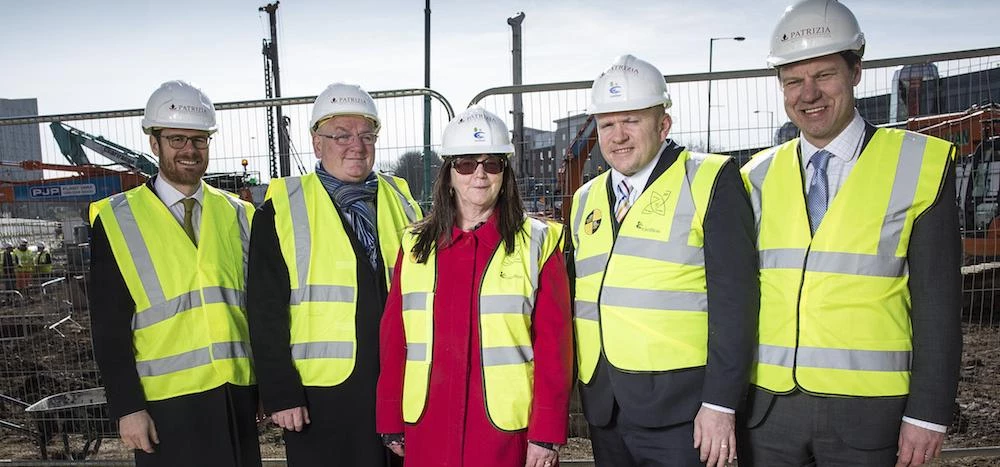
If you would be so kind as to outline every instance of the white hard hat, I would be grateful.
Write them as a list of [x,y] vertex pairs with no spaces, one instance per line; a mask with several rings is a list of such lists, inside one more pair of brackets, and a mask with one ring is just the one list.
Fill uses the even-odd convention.
[[507,126],[498,116],[478,106],[474,106],[455,116],[448,124],[444,130],[442,138],[441,156],[453,156],[479,154],[503,154],[508,156],[514,152]]
[[863,55],[865,43],[864,36],[856,18],[848,8],[836,0],[804,0],[787,8],[772,33],[770,51],[767,60],[768,66],[774,67],[845,51],[853,51],[859,58]]
[[9,241],[3,241],[2,243],[2,247],[6,249],[7,248],[12,248],[15,246]]
[[649,63],[630,55],[623,55],[616,58],[611,65],[593,83],[591,94],[591,103],[587,110],[587,114],[595,114],[639,110],[661,105],[668,109],[672,104],[663,75],[658,69]]
[[183,81],[176,80],[163,83],[150,97],[147,103],[142,121],[143,132],[150,135],[154,129],[171,128],[197,130],[205,131],[211,134],[216,131],[216,115],[213,103],[201,90]]
[[21,238],[19,241],[19,245],[23,246],[27,246],[28,244],[28,240],[25,238]]
[[375,104],[371,96],[358,85],[335,83],[328,86],[315,100],[310,123],[310,127],[314,132],[322,122],[329,118],[340,115],[356,115],[368,118],[373,122],[373,131],[377,133],[380,128],[381,124]]
[[40,241],[36,243],[36,247],[40,249],[44,249],[46,246],[44,242]]

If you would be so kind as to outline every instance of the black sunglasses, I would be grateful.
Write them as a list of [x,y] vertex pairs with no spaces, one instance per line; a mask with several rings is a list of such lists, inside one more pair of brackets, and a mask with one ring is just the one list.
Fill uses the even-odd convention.
[[481,161],[477,161],[474,157],[463,157],[457,158],[452,162],[452,166],[459,174],[466,175],[473,174],[481,163],[486,173],[491,174],[498,174],[502,173],[505,167],[505,158],[497,156],[490,156]]

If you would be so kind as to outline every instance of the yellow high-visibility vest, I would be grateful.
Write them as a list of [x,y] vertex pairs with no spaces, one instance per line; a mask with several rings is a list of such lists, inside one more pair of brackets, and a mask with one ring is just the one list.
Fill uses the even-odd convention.
[[759,344],[750,382],[775,393],[788,393],[797,387],[812,393],[851,396],[901,396],[909,393],[911,343],[910,294],[908,287],[907,252],[914,220],[935,203],[954,152],[950,142],[906,131],[879,129],[864,149],[846,181],[833,199],[814,236],[810,233],[798,139],[757,154],[742,170],[757,222],[760,259],[761,303],[759,318]]
[[[330,197],[316,174],[312,173],[304,176],[273,179],[265,198],[271,200],[275,211],[275,226],[282,254],[289,272],[290,286],[290,335],[291,353],[303,385],[326,387],[338,385],[349,377],[355,367],[356,345],[355,318],[358,292],[356,259],[350,238]],[[400,246],[400,238],[406,226],[422,217],[420,208],[412,198],[405,180],[379,174],[376,200],[376,228],[380,252],[385,263],[386,285],[392,277],[392,267]]]
[[253,207],[234,196],[204,184],[200,241],[196,247],[163,202],[145,185],[130,190],[93,203],[90,208],[91,223],[100,217],[116,262],[135,305],[132,328],[137,370],[146,400],[161,400],[205,391],[227,383],[243,386],[255,384],[250,357],[249,334],[245,311],[245,269]]
[[38,252],[35,258],[35,273],[47,274],[51,273],[52,269],[52,265],[51,254],[47,251]]
[[[527,428],[533,394],[534,369],[531,322],[541,269],[561,243],[562,225],[526,217],[520,234],[515,236],[515,249],[508,256],[501,242],[485,271],[479,295],[479,326],[484,395],[487,414],[494,426],[503,431],[517,431]],[[426,263],[417,263],[411,253],[417,237],[408,231],[403,240],[405,260],[401,264],[400,286],[402,297],[402,313],[407,350],[403,391],[403,420],[408,423],[417,423],[424,412],[428,395],[433,349],[433,314],[437,276],[435,250],[431,251]]]
[[578,190],[573,199],[573,240],[575,247],[575,328],[579,378],[584,383],[590,383],[602,350],[611,366],[630,372],[659,372],[706,365],[708,330],[703,221],[719,172],[730,157],[685,152],[641,194],[623,219],[616,239],[612,231],[612,212],[608,202],[607,180],[609,172],[595,178]]
[[29,250],[20,250],[19,248],[13,250],[13,252],[16,262],[15,270],[21,272],[29,272],[33,271],[34,267],[35,254]]

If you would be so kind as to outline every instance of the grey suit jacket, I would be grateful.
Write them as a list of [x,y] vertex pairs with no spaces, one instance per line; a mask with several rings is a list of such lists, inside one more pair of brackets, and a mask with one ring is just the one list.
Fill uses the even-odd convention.
[[[588,422],[597,426],[605,426],[611,422],[616,407],[631,421],[645,427],[664,427],[693,420],[703,402],[736,409],[743,400],[747,386],[759,304],[758,268],[752,210],[736,164],[731,161],[719,172],[704,223],[709,327],[707,366],[656,373],[627,372],[612,367],[602,353],[595,376],[589,384],[581,386],[583,409]],[[647,187],[667,170],[684,148],[671,142],[664,150],[647,183]],[[609,207],[614,205],[613,190],[609,190]],[[611,215],[615,236],[619,228]],[[668,353],[672,349],[659,349]]]

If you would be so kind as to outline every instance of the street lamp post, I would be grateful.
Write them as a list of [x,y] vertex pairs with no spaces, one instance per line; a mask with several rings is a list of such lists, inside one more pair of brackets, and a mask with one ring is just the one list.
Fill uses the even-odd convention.
[[729,40],[742,41],[746,40],[744,36],[737,36],[733,37],[718,37],[710,38],[709,60],[708,100],[708,116],[706,142],[706,151],[711,152],[710,142],[711,132],[711,105],[712,83],[711,77],[712,69],[714,40]]
[[768,114],[768,133],[770,140],[768,144],[773,144],[773,140],[774,134],[773,130],[774,126],[774,112],[767,110],[756,110],[752,113],[757,114],[765,113]]

